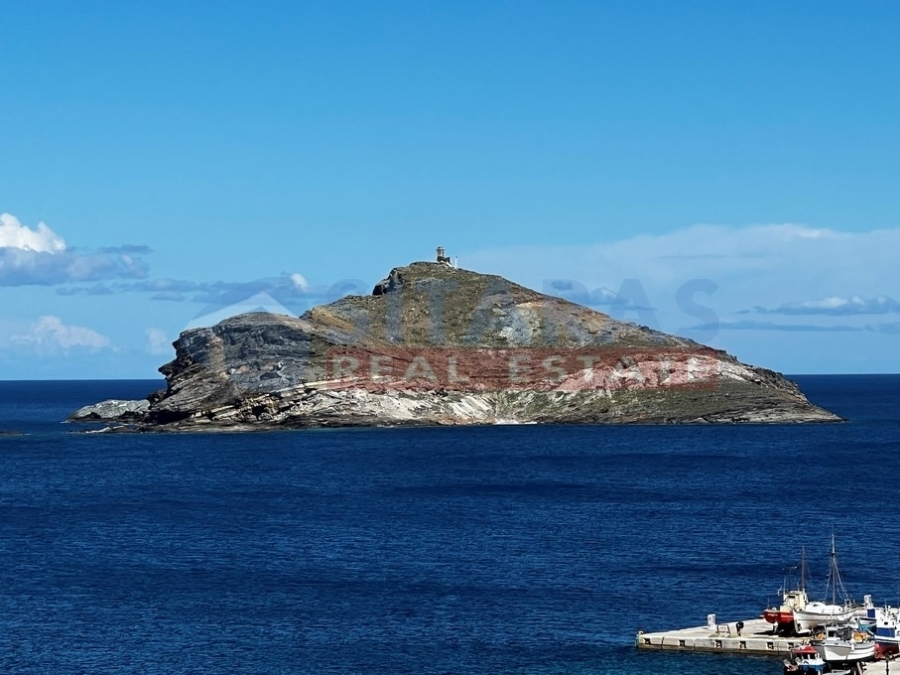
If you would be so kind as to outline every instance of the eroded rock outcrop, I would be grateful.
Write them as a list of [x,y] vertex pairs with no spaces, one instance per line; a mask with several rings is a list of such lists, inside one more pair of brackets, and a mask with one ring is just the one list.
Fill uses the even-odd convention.
[[69,421],[100,421],[104,420],[139,421],[143,419],[149,410],[150,404],[149,400],[128,400],[110,399],[99,403],[83,407],[70,415]]
[[168,386],[138,413],[140,429],[171,429],[393,425],[484,424],[500,422],[536,423],[815,422],[840,419],[808,402],[795,385],[776,372],[743,364],[724,352],[626,322],[555,297],[547,296],[502,279],[434,263],[418,263],[394,269],[368,296],[350,296],[297,317],[260,313],[232,317],[213,327],[186,331],[175,341],[176,359],[161,368]]

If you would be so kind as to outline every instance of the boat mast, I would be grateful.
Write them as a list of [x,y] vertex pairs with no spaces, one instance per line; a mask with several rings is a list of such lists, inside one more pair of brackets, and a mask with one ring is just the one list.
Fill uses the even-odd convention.
[[840,592],[841,598],[845,603],[849,599],[841,578],[838,567],[835,545],[835,537],[833,532],[832,537],[832,542],[830,554],[830,561],[831,559],[829,574],[831,584],[832,596],[832,604],[837,605],[837,600],[838,592]]
[[832,533],[832,542],[830,554],[830,570],[832,597],[832,604],[836,605],[836,585],[837,569],[836,560],[835,537],[834,533]]
[[806,562],[805,545],[801,549],[801,564],[800,573],[799,590],[804,591],[806,590],[805,586],[806,582]]

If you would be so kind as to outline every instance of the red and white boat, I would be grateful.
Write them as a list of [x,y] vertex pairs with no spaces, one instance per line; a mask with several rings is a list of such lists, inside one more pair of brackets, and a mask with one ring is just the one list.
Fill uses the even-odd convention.
[[808,643],[795,648],[791,652],[791,658],[784,661],[784,667],[783,671],[784,675],[818,675],[824,672],[826,662],[816,649]]
[[767,608],[763,613],[763,617],[767,622],[775,624],[793,625],[794,621],[794,612],[802,610],[808,605],[808,598],[805,589],[796,589],[783,592],[781,605],[777,607]]
[[785,583],[782,589],[782,601],[779,606],[771,607],[764,610],[763,617],[767,622],[775,624],[776,630],[783,631],[792,631],[794,624],[794,612],[804,610],[809,602],[805,587],[806,570],[805,547],[801,553],[800,578],[797,589],[789,589],[789,579],[785,578]]

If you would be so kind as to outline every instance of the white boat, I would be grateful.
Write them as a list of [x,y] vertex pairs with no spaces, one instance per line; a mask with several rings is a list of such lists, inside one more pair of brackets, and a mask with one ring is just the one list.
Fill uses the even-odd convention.
[[[795,628],[797,633],[804,633],[809,632],[820,626],[844,624],[852,620],[858,608],[850,601],[840,576],[835,548],[834,537],[832,535],[832,544],[830,554],[830,567],[828,576],[831,593],[831,602],[819,601],[810,602],[803,609],[793,611]],[[843,604],[838,604],[839,597]]]
[[849,625],[842,625],[838,626],[829,626],[820,630],[810,642],[817,652],[826,663],[852,663],[870,660],[874,658],[876,649],[872,636]]
[[832,624],[843,624],[848,622],[854,617],[856,609],[852,606],[829,604],[823,602],[815,601],[810,603],[802,610],[793,610],[795,628],[798,633],[803,633],[811,631],[817,627]]

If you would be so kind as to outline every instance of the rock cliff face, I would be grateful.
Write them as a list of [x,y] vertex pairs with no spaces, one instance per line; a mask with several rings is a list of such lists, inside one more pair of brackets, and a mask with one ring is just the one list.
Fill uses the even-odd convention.
[[167,389],[149,397],[150,407],[130,410],[142,429],[171,429],[523,423],[819,422],[840,419],[808,402],[795,385],[772,371],[745,365],[724,352],[609,317],[558,298],[546,296],[504,280],[435,263],[416,263],[395,269],[365,297],[353,296],[311,310],[299,318],[261,313],[240,315],[212,327],[185,331],[175,343],[176,359],[159,369],[167,378]]

